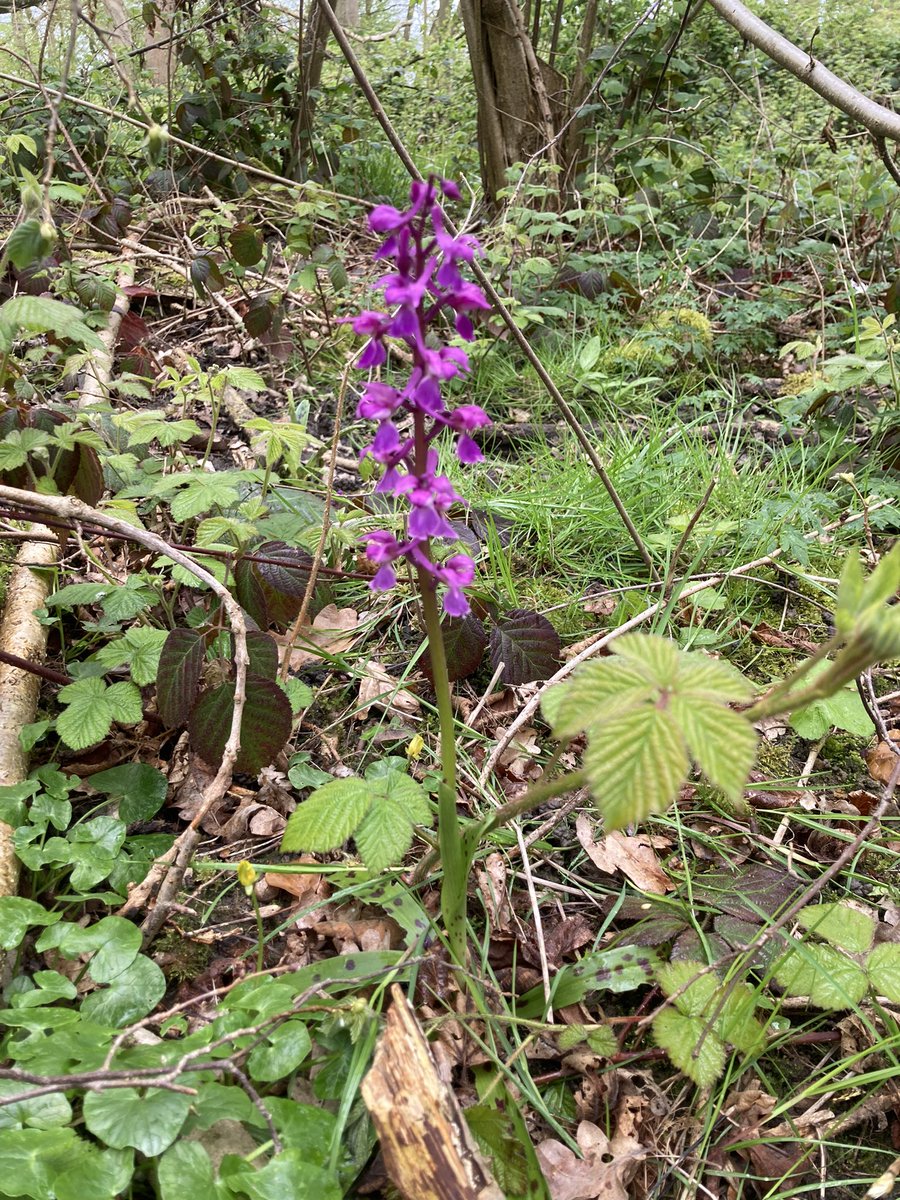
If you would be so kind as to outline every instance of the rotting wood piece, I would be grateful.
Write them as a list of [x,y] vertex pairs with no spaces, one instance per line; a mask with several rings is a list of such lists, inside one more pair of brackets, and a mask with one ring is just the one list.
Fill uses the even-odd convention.
[[[47,630],[34,615],[44,604],[51,587],[46,573],[33,570],[33,566],[52,568],[58,560],[59,545],[56,539],[25,541],[21,546],[7,585],[7,600],[0,623],[0,645],[10,653],[32,662],[42,662],[45,653]],[[40,687],[40,678],[31,672],[0,662],[0,786],[9,786],[20,782],[27,776],[28,762],[20,741],[21,729],[34,720]],[[0,896],[16,895],[19,875],[19,862],[13,850],[13,829],[0,821]],[[49,531],[36,525],[31,532],[47,537]]]
[[401,989],[395,985],[391,989],[392,1002],[370,1071],[361,1085],[363,1097],[377,1130],[388,1175],[407,1200],[504,1200],[470,1134],[461,1109],[451,1089],[439,1079],[429,1046]]

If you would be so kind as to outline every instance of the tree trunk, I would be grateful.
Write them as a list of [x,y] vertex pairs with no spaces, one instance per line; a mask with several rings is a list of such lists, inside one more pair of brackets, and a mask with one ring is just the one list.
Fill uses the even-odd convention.
[[550,91],[559,91],[559,80],[549,68],[537,60],[517,0],[461,0],[461,10],[477,96],[478,139],[483,189],[489,203],[496,203],[497,194],[507,183],[507,171],[515,163],[526,162],[543,154],[555,158],[555,135],[557,120]]

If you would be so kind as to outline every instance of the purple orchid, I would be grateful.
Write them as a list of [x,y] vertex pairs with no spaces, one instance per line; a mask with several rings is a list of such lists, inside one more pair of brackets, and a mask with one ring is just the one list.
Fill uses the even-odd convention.
[[[475,333],[469,312],[491,308],[481,289],[461,276],[458,263],[471,262],[481,247],[468,235],[453,236],[446,229],[437,194],[456,200],[461,196],[452,180],[413,182],[408,210],[402,212],[390,205],[378,205],[368,217],[371,231],[388,235],[374,257],[394,264],[378,285],[391,312],[365,310],[351,320],[353,331],[369,339],[356,364],[363,370],[379,366],[387,360],[386,338],[394,338],[404,343],[412,358],[412,371],[402,389],[371,379],[365,386],[356,411],[359,418],[378,422],[376,434],[364,452],[386,468],[376,490],[402,498],[409,504],[404,541],[381,529],[366,536],[368,558],[379,568],[370,586],[376,590],[389,590],[398,582],[393,564],[403,557],[432,581],[430,586],[444,585],[443,608],[451,616],[465,616],[470,607],[463,590],[474,581],[474,562],[465,554],[454,554],[441,563],[432,559],[432,538],[454,540],[456,535],[446,515],[453,504],[463,502],[447,478],[437,474],[438,456],[430,444],[444,428],[456,437],[456,452],[460,462],[471,465],[483,457],[471,433],[491,423],[483,409],[470,403],[449,410],[442,394],[442,384],[469,371],[468,356],[460,347],[440,344],[442,311],[448,309],[458,336],[472,341]],[[413,437],[403,437],[396,422],[409,414],[413,419]]]

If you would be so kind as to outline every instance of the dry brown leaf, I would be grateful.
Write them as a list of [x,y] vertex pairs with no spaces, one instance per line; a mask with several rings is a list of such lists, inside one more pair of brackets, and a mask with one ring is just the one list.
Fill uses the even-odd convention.
[[[265,873],[264,880],[271,886],[287,892],[308,904],[318,900],[323,903],[329,899],[331,894],[331,887],[323,876],[315,873],[299,874],[274,871]],[[312,863],[316,861],[312,856],[304,855],[297,861],[301,864]]]
[[488,856],[484,862],[484,869],[476,870],[476,882],[483,899],[491,930],[494,934],[509,930],[512,915],[508,890],[506,885],[507,873],[503,855],[496,853]]
[[608,834],[599,841],[595,841],[590,820],[584,813],[576,819],[576,831],[579,841],[598,869],[608,874],[616,874],[620,872],[642,891],[654,894],[662,894],[673,889],[674,885],[662,869],[649,838],[641,835],[629,836],[617,831]]
[[340,608],[330,603],[319,612],[310,626],[305,626],[299,631],[297,643],[290,650],[290,670],[295,671],[308,664],[321,662],[323,654],[335,655],[345,652],[353,643],[358,623],[358,612],[352,608]]
[[583,1156],[580,1160],[566,1145],[554,1139],[548,1139],[536,1146],[536,1152],[553,1200],[622,1200],[628,1200],[627,1184],[632,1178],[639,1163],[647,1154],[647,1149],[631,1137],[616,1134],[611,1140],[596,1124],[584,1121],[578,1127],[576,1139]]
[[897,763],[897,746],[891,744],[900,742],[900,730],[891,730],[889,734],[890,741],[881,741],[866,753],[866,761],[870,776],[881,784],[888,785]]
[[399,686],[397,680],[387,672],[381,664],[370,660],[366,665],[359,687],[359,708],[356,715],[359,720],[368,716],[370,705],[402,716],[416,716],[420,710],[419,700],[412,692]]

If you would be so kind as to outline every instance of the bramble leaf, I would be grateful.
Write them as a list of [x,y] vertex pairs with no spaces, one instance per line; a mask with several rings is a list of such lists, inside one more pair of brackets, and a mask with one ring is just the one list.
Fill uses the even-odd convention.
[[335,780],[316,790],[291,813],[288,819],[281,846],[282,851],[305,851],[322,852],[335,849],[349,839],[358,827],[369,808],[373,791],[372,785],[359,778]]
[[708,1026],[703,1017],[688,1015],[675,1009],[665,1009],[654,1018],[652,1025],[654,1037],[657,1043],[667,1054],[675,1066],[700,1087],[711,1087],[722,1073],[725,1063],[725,1048],[721,1040]]
[[797,916],[798,924],[839,949],[852,953],[862,954],[870,949],[874,940],[876,924],[874,918],[840,901],[807,905]]
[[787,994],[793,996],[808,996],[811,1004],[826,1010],[838,1010],[852,1007],[859,1003],[867,989],[868,982],[866,974],[858,965],[829,945],[798,943],[779,963],[774,973],[775,979]]
[[157,705],[160,716],[166,725],[173,727],[185,724],[196,700],[201,678],[204,655],[204,641],[202,635],[195,630],[178,628],[169,633],[161,652],[157,672]]
[[561,646],[559,637],[549,620],[537,612],[515,609],[497,619],[490,633],[490,655],[494,670],[504,663],[501,681],[509,685],[518,685],[549,678],[559,666]]
[[872,991],[894,1003],[900,1002],[900,944],[886,942],[875,946],[868,958],[866,965]]

